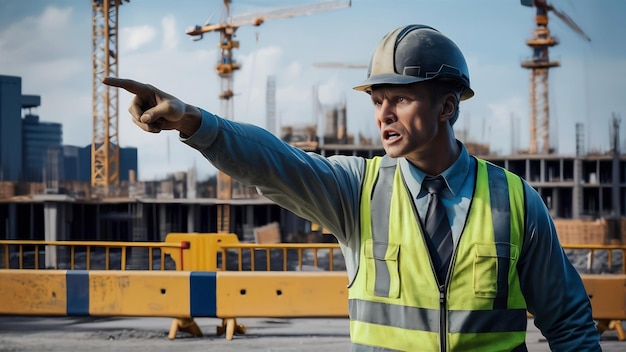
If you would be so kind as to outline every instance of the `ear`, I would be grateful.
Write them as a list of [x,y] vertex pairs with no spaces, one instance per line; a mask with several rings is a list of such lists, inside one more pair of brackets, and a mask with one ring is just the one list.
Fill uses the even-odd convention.
[[456,96],[452,92],[443,96],[441,102],[441,111],[439,116],[440,122],[446,122],[450,121],[453,117],[456,110],[456,107],[458,103]]

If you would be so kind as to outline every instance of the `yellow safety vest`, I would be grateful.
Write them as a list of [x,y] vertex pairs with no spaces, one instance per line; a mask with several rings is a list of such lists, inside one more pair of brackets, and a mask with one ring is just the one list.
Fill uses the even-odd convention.
[[367,161],[361,197],[361,243],[359,267],[349,290],[350,331],[354,351],[526,351],[525,341],[527,320],[525,301],[521,292],[516,265],[519,259],[524,234],[524,201],[523,186],[520,177],[478,158],[476,183],[466,222],[454,252],[446,285],[438,286],[417,212],[395,159],[378,157]]

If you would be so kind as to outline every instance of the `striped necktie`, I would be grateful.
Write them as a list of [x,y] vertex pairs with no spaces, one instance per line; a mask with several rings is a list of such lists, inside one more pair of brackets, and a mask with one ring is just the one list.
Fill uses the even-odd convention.
[[424,229],[430,240],[430,252],[439,283],[444,284],[447,272],[453,250],[452,232],[446,212],[445,208],[440,199],[439,194],[446,186],[444,179],[441,176],[436,178],[427,178],[423,180],[423,185],[428,191],[430,197],[426,216]]

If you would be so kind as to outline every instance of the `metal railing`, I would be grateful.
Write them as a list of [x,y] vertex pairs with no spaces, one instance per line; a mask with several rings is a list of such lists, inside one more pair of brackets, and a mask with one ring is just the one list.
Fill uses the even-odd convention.
[[345,264],[338,244],[302,243],[264,244],[241,243],[220,244],[218,254],[221,258],[221,265],[220,270],[249,271],[303,271],[312,270],[341,271],[345,270]]
[[[310,270],[341,271],[345,270],[345,263],[338,244],[334,243],[286,243],[266,244],[244,243],[223,243],[218,246],[217,253],[191,252],[182,254],[190,249],[189,242],[130,242],[96,241],[62,241],[0,240],[0,269],[46,269],[89,270],[93,269],[106,270],[176,270],[173,258],[180,262],[180,270],[186,270],[182,259],[190,255],[214,256],[213,262],[219,265],[218,270],[243,271],[305,271]],[[626,245],[576,244],[563,244],[562,247],[570,254],[574,251],[586,251],[586,266],[589,271],[615,272],[614,260],[621,260],[621,273],[626,275]],[[597,261],[606,266],[598,269],[594,266]],[[579,268],[583,264],[577,263]]]
[[594,267],[594,262],[596,259],[596,252],[606,252],[606,260],[604,261],[607,266],[607,271],[612,272],[614,256],[614,251],[618,251],[621,256],[621,274],[626,274],[626,245],[613,245],[591,244],[562,244],[562,247],[567,251],[588,251],[587,256],[587,266],[588,270],[592,271]]
[[[49,269],[90,270],[94,269],[105,270],[125,270],[129,267],[133,269],[156,270],[175,270],[175,265],[168,265],[169,253],[179,250],[181,261],[183,257],[182,252],[190,247],[186,242],[177,243],[151,242],[76,241],[40,241],[0,240],[0,269]],[[183,262],[180,269],[184,269]]]

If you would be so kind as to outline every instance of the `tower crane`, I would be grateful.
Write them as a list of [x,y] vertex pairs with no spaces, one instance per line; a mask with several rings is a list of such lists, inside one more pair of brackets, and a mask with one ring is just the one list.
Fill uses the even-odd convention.
[[122,0],[92,0],[92,111],[93,123],[91,155],[91,183],[92,187],[102,190],[119,183],[119,165],[118,116],[119,112],[118,105],[118,90],[107,86],[102,83],[102,79],[107,76],[117,76],[118,72],[118,7],[123,4]]
[[[585,39],[590,42],[589,36],[566,14],[558,10],[546,0],[521,0],[522,6],[535,7],[536,11],[535,19],[536,25],[533,37],[526,40],[526,44],[534,51],[531,59],[522,61],[521,66],[531,70],[530,101],[531,112],[530,119],[530,138],[529,153],[551,153],[549,130],[550,121],[549,116],[548,83],[548,73],[551,68],[560,66],[560,62],[556,60],[550,60],[548,49],[560,43],[558,39],[550,35],[548,24],[549,20],[548,13],[552,12],[568,26]],[[541,139],[541,145],[538,149],[538,134]],[[541,121],[538,127],[537,121]]]
[[233,57],[233,49],[239,48],[239,41],[233,39],[236,31],[240,26],[247,25],[259,26],[269,19],[286,18],[349,7],[351,6],[351,1],[326,1],[295,6],[275,9],[263,12],[244,14],[234,16],[230,16],[230,4],[233,0],[224,0],[224,6],[226,14],[226,21],[214,24],[197,25],[188,29],[185,34],[192,36],[193,40],[199,40],[203,38],[203,34],[209,32],[219,32],[220,36],[219,47],[221,52],[219,61],[216,66],[216,72],[221,78],[221,92],[219,97],[222,101],[222,117],[232,119],[233,109],[232,109],[233,87],[233,73],[241,67],[239,65]]
[[[218,47],[221,51],[216,67],[216,71],[221,80],[221,89],[219,96],[221,103],[221,116],[227,119],[233,119],[233,73],[241,67],[233,57],[233,49],[239,48],[239,41],[233,39],[238,28],[245,25],[259,26],[267,20],[307,15],[318,12],[351,7],[351,0],[326,1],[274,9],[268,11],[230,16],[230,4],[233,0],[223,0],[226,16],[226,20],[219,23],[199,25],[187,29],[186,34],[191,36],[193,40],[199,40],[203,38],[203,34],[211,32],[219,32],[220,36]],[[221,200],[227,200],[232,198],[232,179],[227,175],[218,171],[217,178],[217,198]],[[230,206],[226,204],[218,205],[218,232],[230,232]]]

